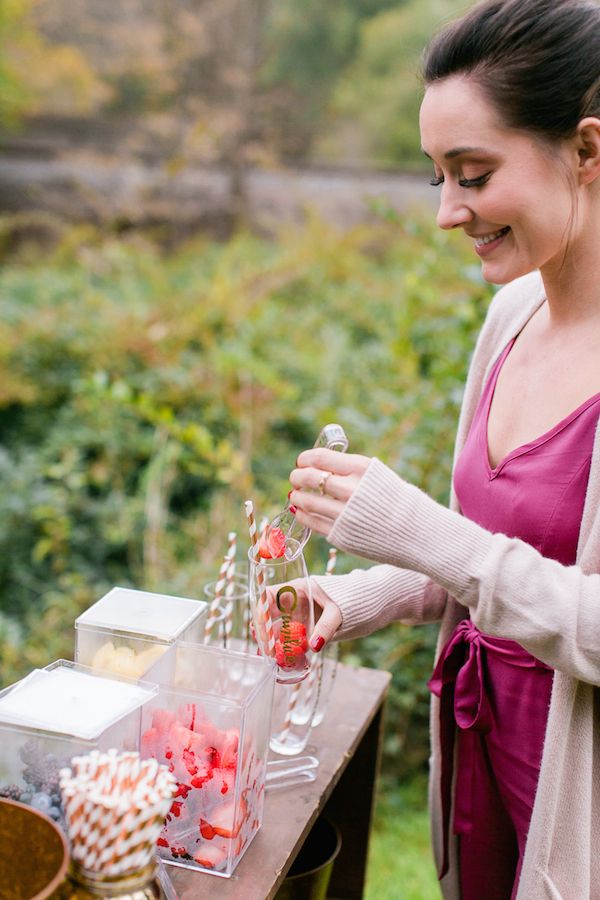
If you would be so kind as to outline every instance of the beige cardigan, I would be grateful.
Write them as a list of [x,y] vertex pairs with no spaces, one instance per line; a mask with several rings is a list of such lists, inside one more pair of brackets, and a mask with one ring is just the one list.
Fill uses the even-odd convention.
[[[459,620],[468,614],[483,632],[520,642],[531,653],[556,669],[541,770],[518,892],[518,900],[600,900],[600,693],[594,689],[600,684],[600,478],[600,476],[600,425],[596,435],[575,566],[567,567],[544,557],[525,542],[488,532],[459,514],[455,496],[447,510],[373,458],[358,488],[327,538],[334,546],[384,565],[316,580],[343,611],[339,638],[363,636],[395,620],[416,624],[441,619],[438,654]],[[544,299],[540,275],[535,272],[502,288],[493,300],[470,366],[458,429],[455,459],[462,447],[489,370],[508,341],[518,333]],[[441,859],[440,763],[438,698],[432,697],[431,817],[434,850],[438,867]],[[456,864],[456,841],[451,837],[451,867],[441,884],[446,900],[459,898]]]

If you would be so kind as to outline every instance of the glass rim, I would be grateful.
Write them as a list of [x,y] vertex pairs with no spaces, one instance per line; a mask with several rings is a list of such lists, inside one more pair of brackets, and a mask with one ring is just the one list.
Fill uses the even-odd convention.
[[295,544],[296,548],[291,556],[285,555],[278,557],[268,557],[270,558],[257,557],[255,545],[248,548],[248,557],[250,562],[258,566],[280,566],[284,564],[288,564],[293,562],[303,555],[303,547],[305,546],[295,539],[288,538],[285,543]]
[[[247,595],[249,589],[248,578],[241,575],[233,578],[234,589],[231,595],[231,599],[239,599]],[[218,578],[203,585],[203,592],[204,596],[214,598],[215,594],[215,588],[218,582]],[[224,604],[227,599],[226,594],[227,586],[225,586],[222,592],[222,598]]]

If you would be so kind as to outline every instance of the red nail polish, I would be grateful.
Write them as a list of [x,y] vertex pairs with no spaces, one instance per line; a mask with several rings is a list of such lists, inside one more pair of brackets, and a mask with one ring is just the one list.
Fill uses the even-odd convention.
[[319,636],[311,642],[311,647],[314,652],[319,652],[323,646],[325,642],[323,636]]
[[294,515],[295,515],[297,511],[297,509],[295,506],[291,505],[290,504],[289,511]]

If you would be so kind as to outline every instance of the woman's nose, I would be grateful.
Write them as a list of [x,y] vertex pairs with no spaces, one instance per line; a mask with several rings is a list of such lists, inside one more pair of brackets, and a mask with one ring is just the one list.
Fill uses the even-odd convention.
[[463,226],[473,220],[473,214],[469,206],[465,203],[463,192],[460,188],[447,181],[442,186],[440,197],[440,203],[437,216],[437,223],[440,228],[445,229],[450,229]]

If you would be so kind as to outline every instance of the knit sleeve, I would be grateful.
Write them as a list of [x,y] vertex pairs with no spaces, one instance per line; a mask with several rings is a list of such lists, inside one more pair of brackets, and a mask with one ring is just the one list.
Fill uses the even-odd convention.
[[465,517],[437,503],[417,488],[405,482],[377,459],[373,459],[355,492],[331,530],[327,540],[340,549],[382,563],[421,574],[443,588],[469,610],[474,623],[486,633],[518,642],[540,660],[570,675],[593,684],[600,684],[600,574],[586,574],[577,566],[565,566],[544,557],[523,541],[488,532]]
[[396,620],[412,625],[441,619],[447,597],[445,590],[420,573],[403,569],[390,565],[381,565],[365,569],[357,569],[348,575],[330,576],[313,576],[313,579],[338,606],[342,614],[342,624],[335,636],[338,640],[365,636]]

